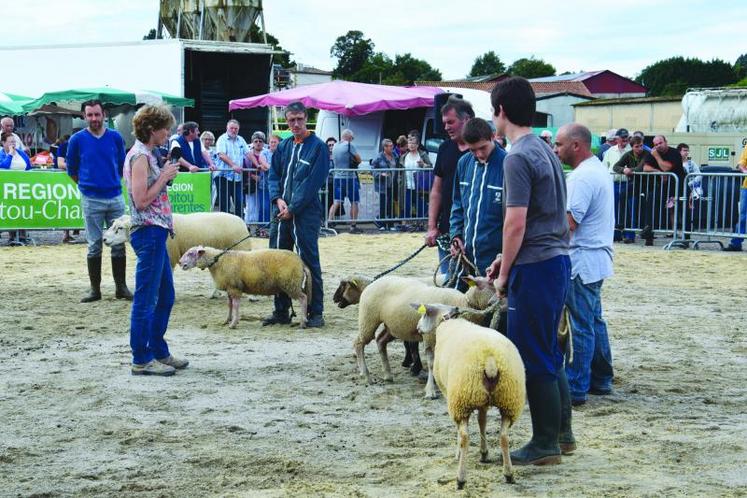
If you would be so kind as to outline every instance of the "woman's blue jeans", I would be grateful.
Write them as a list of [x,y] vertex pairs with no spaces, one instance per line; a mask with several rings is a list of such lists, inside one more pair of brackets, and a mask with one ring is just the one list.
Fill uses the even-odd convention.
[[572,400],[585,400],[590,388],[599,391],[607,391],[611,390],[613,375],[612,358],[606,323],[602,317],[601,291],[603,280],[587,284],[582,283],[581,278],[577,276],[571,280],[566,302],[570,315],[573,346],[573,362],[565,367]]
[[[735,233],[743,234],[747,233],[747,189],[741,187],[740,191],[739,212],[738,224],[735,228]],[[735,247],[742,248],[743,240],[742,238],[736,237],[731,240],[730,245]]]
[[167,343],[164,338],[175,296],[171,266],[166,248],[166,240],[169,235],[169,231],[161,227],[149,226],[139,228],[131,233],[131,244],[137,256],[137,262],[135,278],[135,291],[131,311],[130,343],[133,355],[133,364],[144,364],[154,359],[163,359],[170,355]]

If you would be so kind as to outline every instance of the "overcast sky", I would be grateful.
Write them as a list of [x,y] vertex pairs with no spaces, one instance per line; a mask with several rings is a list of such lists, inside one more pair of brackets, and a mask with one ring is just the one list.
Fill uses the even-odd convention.
[[[378,0],[374,1],[264,0],[266,29],[279,39],[284,48],[291,51],[295,61],[330,71],[336,63],[328,54],[335,39],[350,30],[360,30],[375,43],[375,51],[382,51],[391,57],[408,52],[426,61],[442,72],[444,79],[462,78],[468,73],[475,58],[492,49],[508,65],[517,58],[534,56],[552,64],[558,72],[607,69],[633,78],[646,66],[658,60],[678,55],[705,59],[720,58],[732,64],[741,53],[747,52],[747,0],[663,0],[623,0],[619,2],[539,0],[520,2],[481,0],[442,1],[438,0]],[[4,46],[140,40],[157,22],[159,1],[155,0],[28,0],[8,2],[2,11]],[[65,71],[61,62],[49,71]],[[19,69],[32,73],[33,67]]]

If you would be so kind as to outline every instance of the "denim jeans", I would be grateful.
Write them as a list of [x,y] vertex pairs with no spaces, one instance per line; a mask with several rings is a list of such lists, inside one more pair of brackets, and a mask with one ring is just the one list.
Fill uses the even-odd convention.
[[[614,187],[615,234],[616,238],[619,236],[619,231],[626,227],[636,228],[634,204],[635,200],[633,193],[634,190],[631,181],[615,181]],[[623,233],[625,239],[634,240],[636,235],[633,231],[625,230]]]
[[573,363],[565,365],[572,400],[585,400],[590,388],[601,391],[610,391],[613,377],[612,358],[606,324],[602,316],[601,292],[603,280],[587,284],[582,284],[581,277],[577,276],[571,280],[566,302],[570,315],[573,345]]
[[[84,216],[85,230],[86,239],[88,243],[88,258],[101,257],[102,253],[102,241],[104,226],[110,227],[113,221],[124,214],[125,209],[123,197],[119,195],[115,197],[107,199],[88,197],[81,194],[81,203]],[[125,257],[125,248],[124,243],[112,246],[110,255],[114,258],[121,258]]]
[[154,359],[161,359],[169,356],[169,349],[164,338],[175,296],[171,266],[166,248],[166,239],[170,233],[162,227],[148,226],[139,228],[131,233],[131,244],[137,256],[137,262],[135,278],[135,291],[132,304],[131,313],[130,343],[132,350],[134,364],[144,364]]
[[[739,219],[738,224],[735,228],[735,233],[743,234],[747,233],[747,189],[741,187],[740,191],[739,212]],[[734,247],[742,248],[743,238],[734,237],[729,244]]]

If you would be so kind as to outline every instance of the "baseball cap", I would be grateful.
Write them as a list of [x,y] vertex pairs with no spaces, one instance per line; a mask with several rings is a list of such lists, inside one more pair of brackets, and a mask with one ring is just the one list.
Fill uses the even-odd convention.
[[619,128],[615,134],[615,136],[623,138],[627,138],[629,137],[629,133],[627,129],[623,128]]
[[606,138],[608,140],[614,140],[616,136],[617,130],[618,129],[611,129],[607,131]]

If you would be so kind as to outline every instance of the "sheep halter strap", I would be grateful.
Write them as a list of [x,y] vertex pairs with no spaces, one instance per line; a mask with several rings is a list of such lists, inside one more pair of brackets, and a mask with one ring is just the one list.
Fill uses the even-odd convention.
[[205,267],[209,269],[211,267],[217,262],[220,257],[226,253],[231,249],[251,237],[251,234],[250,234],[236,242],[216,255],[213,259],[213,260]]

